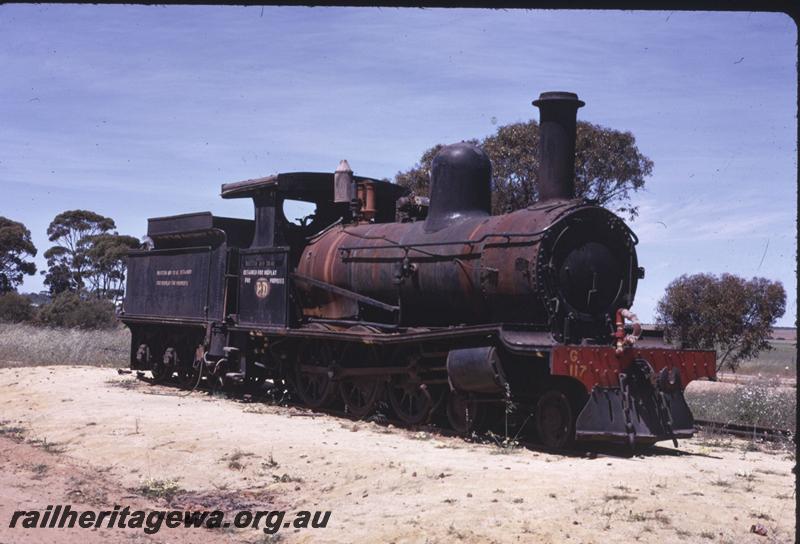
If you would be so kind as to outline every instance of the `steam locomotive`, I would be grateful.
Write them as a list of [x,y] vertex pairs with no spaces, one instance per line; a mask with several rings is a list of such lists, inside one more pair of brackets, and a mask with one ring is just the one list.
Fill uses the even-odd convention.
[[[387,404],[398,419],[409,425],[418,425],[441,413],[455,430],[467,434],[511,407],[532,419],[539,439],[547,446],[563,448],[578,440],[622,441],[633,445],[692,436],[694,424],[682,392],[691,379],[715,377],[714,352],[672,349],[656,338],[643,337],[631,309],[644,269],[638,266],[635,234],[613,212],[574,195],[574,162],[577,110],[585,104],[572,92],[545,92],[532,103],[540,109],[539,201],[527,208],[501,215],[491,215],[491,161],[479,147],[464,143],[445,146],[433,160],[429,200],[389,182],[354,175],[346,160],[332,173],[286,173],[222,185],[221,198],[252,198],[255,220],[218,217],[206,212],[148,219],[148,234],[153,247],[129,253],[126,295],[121,317],[132,333],[131,368],[150,371],[155,381],[174,380],[189,388],[203,382],[215,387],[288,387],[300,402],[316,410],[338,405],[355,417],[365,417]],[[297,222],[287,219],[285,203],[299,200],[315,205],[314,213]],[[633,332],[626,331],[625,320],[633,320]]]

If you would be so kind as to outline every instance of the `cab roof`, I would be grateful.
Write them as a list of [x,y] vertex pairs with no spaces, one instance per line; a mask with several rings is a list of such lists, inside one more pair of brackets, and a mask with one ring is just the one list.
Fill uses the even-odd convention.
[[[276,190],[288,199],[316,202],[333,201],[334,195],[334,174],[322,172],[292,172],[277,174],[265,177],[223,184],[221,188],[221,195],[223,199],[252,197],[261,192],[269,190]],[[353,176],[354,180],[358,182],[368,181],[373,183],[379,195],[395,200],[408,193],[408,189],[393,183],[360,176]]]

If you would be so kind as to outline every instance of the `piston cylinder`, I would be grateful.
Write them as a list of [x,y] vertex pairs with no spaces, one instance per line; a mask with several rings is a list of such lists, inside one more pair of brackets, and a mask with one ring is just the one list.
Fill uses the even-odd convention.
[[503,393],[506,389],[507,383],[500,362],[500,358],[495,347],[489,346],[451,350],[448,354],[446,364],[449,379],[452,386],[456,391],[467,393],[485,393],[492,394]]

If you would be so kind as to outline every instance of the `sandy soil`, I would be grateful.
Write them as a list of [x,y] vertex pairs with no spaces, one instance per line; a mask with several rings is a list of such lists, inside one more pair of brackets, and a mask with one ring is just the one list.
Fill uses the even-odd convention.
[[[470,443],[460,439],[352,421],[297,409],[234,401],[145,384],[107,369],[88,367],[40,367],[1,369],[0,417],[6,437],[0,443],[0,543],[22,542],[233,541],[256,542],[542,542],[793,542],[795,528],[794,461],[787,452],[748,448],[747,441],[701,437],[683,442],[677,450],[666,444],[645,456],[566,456],[519,448],[509,453],[495,446]],[[271,537],[256,530],[163,529],[151,538],[134,529],[82,530],[37,529],[24,531],[7,528],[13,511],[59,503],[110,510],[115,503],[143,508],[164,508],[168,500],[144,498],[136,489],[150,480],[176,480],[187,493],[172,499],[173,504],[231,509],[243,505],[260,510],[332,510],[327,529],[286,529]],[[766,538],[749,532],[756,522],[768,529]],[[22,442],[7,438],[14,427],[22,429]]]

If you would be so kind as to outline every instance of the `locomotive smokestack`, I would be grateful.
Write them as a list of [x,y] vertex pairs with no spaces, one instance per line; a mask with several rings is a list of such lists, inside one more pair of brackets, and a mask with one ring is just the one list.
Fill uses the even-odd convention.
[[533,105],[540,109],[540,136],[538,188],[540,201],[555,199],[572,199],[575,195],[574,180],[576,129],[576,121],[577,109],[585,105],[573,92],[542,92],[538,100],[533,101]]

